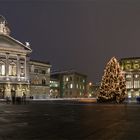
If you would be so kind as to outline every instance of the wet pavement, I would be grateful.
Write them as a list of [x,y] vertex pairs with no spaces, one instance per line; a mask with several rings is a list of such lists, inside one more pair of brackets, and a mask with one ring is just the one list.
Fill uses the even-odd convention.
[[140,140],[140,104],[121,104],[120,105],[114,104],[87,104],[61,102],[51,101],[49,102],[35,102],[24,105],[15,105],[0,103],[0,140]]

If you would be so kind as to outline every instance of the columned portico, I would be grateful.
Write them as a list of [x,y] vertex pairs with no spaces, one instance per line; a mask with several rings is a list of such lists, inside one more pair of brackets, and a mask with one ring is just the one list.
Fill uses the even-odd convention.
[[[33,51],[30,49],[29,42],[27,47],[26,43],[25,45],[11,37],[10,34],[10,30],[8,26],[7,22],[3,16],[0,16],[0,98],[5,97],[11,97],[13,93],[16,96],[21,96],[23,95],[23,91],[28,96],[30,94],[29,87],[29,76],[27,78],[27,74],[28,76],[29,74],[29,70],[27,71],[29,68],[27,64],[29,60],[25,58]],[[28,74],[26,73],[28,72]]]

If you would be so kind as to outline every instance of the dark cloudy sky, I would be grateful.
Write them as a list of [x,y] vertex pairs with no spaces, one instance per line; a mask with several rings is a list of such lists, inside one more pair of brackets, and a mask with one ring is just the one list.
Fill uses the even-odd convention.
[[139,0],[0,0],[0,14],[4,16],[7,20],[10,26],[12,32],[11,36],[22,42],[29,41],[33,50],[31,57],[32,59],[43,60],[49,61],[52,65],[52,69],[57,70],[63,70],[74,69],[78,71],[88,75],[88,79],[94,82],[99,82],[101,79],[105,65],[109,61],[111,57],[115,56],[119,59],[125,57],[140,57],[140,4]]

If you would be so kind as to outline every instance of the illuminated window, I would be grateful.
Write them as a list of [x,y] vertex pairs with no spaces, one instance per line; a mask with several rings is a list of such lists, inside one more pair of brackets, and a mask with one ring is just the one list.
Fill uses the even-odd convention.
[[137,74],[135,74],[134,77],[137,78],[140,76]]
[[76,87],[77,88],[80,86],[77,84]]
[[70,78],[66,77],[66,81],[69,81],[69,79]]
[[73,88],[73,84],[70,84],[70,88]]
[[16,76],[17,72],[17,67],[15,63],[13,62],[9,64],[9,75],[12,76]]
[[5,74],[5,63],[1,61],[0,64],[0,75],[4,76]]
[[131,78],[133,76],[131,74],[127,74],[126,77],[127,78]]
[[21,63],[20,70],[21,71],[20,76],[23,77],[25,76],[24,71],[24,65],[25,64]]
[[134,88],[140,88],[140,81],[136,80],[135,82],[134,80]]
[[126,88],[133,88],[133,85],[131,81],[126,81]]
[[131,98],[131,92],[128,92],[128,98]]
[[85,89],[84,85],[83,87],[83,91]]
[[136,96],[139,96],[139,91],[136,91]]

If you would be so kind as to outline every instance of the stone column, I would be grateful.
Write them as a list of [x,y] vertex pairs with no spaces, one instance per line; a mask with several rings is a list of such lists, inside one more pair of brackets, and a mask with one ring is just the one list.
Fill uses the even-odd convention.
[[17,84],[16,95],[17,96],[23,97],[22,96],[22,85],[20,83],[18,86]]
[[9,83],[5,85],[5,97],[11,97],[11,87]]
[[27,80],[27,64],[26,60],[27,62],[26,57],[25,55],[25,64],[24,65],[25,69],[24,67],[25,71],[25,80]]
[[20,59],[18,54],[17,56],[17,75],[18,81],[20,78]]
[[9,54],[7,52],[6,57],[6,77],[8,81],[9,78]]

